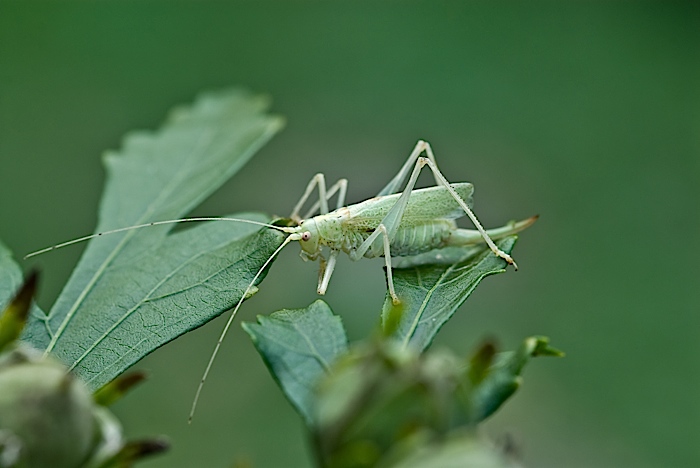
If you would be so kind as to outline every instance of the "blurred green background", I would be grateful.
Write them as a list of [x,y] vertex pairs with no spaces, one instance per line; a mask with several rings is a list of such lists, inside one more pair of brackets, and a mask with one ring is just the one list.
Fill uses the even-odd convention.
[[[488,228],[538,213],[541,221],[522,235],[514,254],[522,270],[487,279],[442,332],[437,343],[464,355],[484,337],[493,336],[509,349],[531,334],[544,334],[568,354],[564,360],[537,360],[526,370],[524,387],[484,428],[489,435],[512,434],[527,465],[541,467],[700,467],[700,339],[700,206],[700,9],[697,3],[571,2],[178,2],[2,2],[0,9],[0,237],[20,255],[92,231],[104,176],[99,157],[104,149],[119,147],[123,133],[136,128],[156,129],[172,105],[191,102],[200,90],[242,85],[274,96],[274,112],[286,116],[289,124],[235,178],[193,214],[215,215],[253,209],[287,216],[312,174],[323,171],[330,180],[348,177],[350,203],[372,196],[394,175],[419,137],[429,140],[448,179],[476,183],[476,214]],[[151,379],[116,407],[129,435],[169,434],[174,450],[139,466],[230,466],[235,461],[250,461],[256,467],[309,466],[303,425],[274,384],[247,337],[235,326],[211,375],[193,425],[185,425],[191,399],[223,322],[219,320],[155,352],[137,366],[150,371]],[[355,263],[341,259],[326,298],[355,339],[374,329],[385,291],[381,260]],[[301,263],[293,246],[276,263],[258,295],[245,304],[241,315],[246,321],[281,308],[303,307],[315,299],[316,265]],[[48,309],[81,252],[74,247],[23,264],[44,269],[40,303]]]

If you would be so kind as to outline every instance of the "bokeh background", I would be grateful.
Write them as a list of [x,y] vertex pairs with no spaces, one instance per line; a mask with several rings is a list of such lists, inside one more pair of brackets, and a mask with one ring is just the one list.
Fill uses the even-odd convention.
[[[156,129],[172,106],[191,102],[199,91],[239,85],[274,96],[274,112],[286,116],[289,125],[231,181],[192,214],[215,215],[254,209],[286,216],[312,175],[321,170],[330,180],[349,177],[349,202],[370,198],[396,172],[419,137],[429,140],[448,179],[476,183],[476,214],[490,227],[538,213],[542,219],[522,236],[514,254],[522,270],[488,278],[442,331],[436,344],[465,354],[484,337],[497,337],[504,348],[513,348],[526,336],[543,333],[568,354],[565,359],[537,359],[526,371],[523,389],[483,428],[491,436],[512,435],[528,467],[700,467],[700,254],[700,9],[696,2],[366,2],[290,1],[264,2],[126,1],[41,3],[1,1],[0,12],[0,237],[20,255],[92,231],[104,176],[99,158],[104,149],[119,147],[123,133],[136,128]],[[211,375],[193,426],[185,425],[191,399],[223,322],[219,319],[152,354],[137,366],[150,372],[152,379],[115,407],[131,437],[167,433],[175,446],[170,453],[140,465],[146,467],[230,466],[238,460],[259,467],[310,466],[303,425],[274,384],[241,327],[235,326]],[[342,316],[353,340],[374,330],[385,291],[381,261],[352,262],[341,259],[326,300]],[[244,305],[241,317],[247,321],[281,308],[303,307],[315,299],[316,265],[301,263],[293,246],[275,264],[260,293]],[[44,269],[40,303],[48,309],[81,252],[74,247],[28,262]]]

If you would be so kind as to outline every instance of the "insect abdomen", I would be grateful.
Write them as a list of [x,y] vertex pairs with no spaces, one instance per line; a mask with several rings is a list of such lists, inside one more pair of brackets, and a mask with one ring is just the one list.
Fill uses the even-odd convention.
[[443,247],[446,243],[452,232],[455,228],[455,223],[451,220],[437,220],[408,227],[400,227],[391,243],[391,256],[412,256],[438,248]]
[[[456,228],[455,221],[447,219],[440,219],[431,221],[422,222],[411,225],[400,226],[390,243],[391,256],[408,256],[415,255],[445,246],[451,234]],[[375,230],[371,228],[361,229],[342,229],[342,223],[323,222],[323,229],[319,229],[323,244],[333,249],[342,250],[348,254],[357,249]],[[367,259],[384,255],[381,237],[376,240],[375,245],[367,250],[364,255]]]

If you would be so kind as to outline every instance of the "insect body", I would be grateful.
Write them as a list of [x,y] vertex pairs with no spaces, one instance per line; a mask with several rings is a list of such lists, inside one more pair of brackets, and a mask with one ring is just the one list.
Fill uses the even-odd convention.
[[[290,217],[299,224],[284,231],[291,233],[287,241],[298,240],[302,249],[301,256],[306,260],[320,260],[321,268],[319,276],[318,294],[325,293],[339,253],[344,251],[353,260],[383,256],[385,259],[389,292],[394,303],[401,302],[394,290],[391,271],[391,257],[410,257],[434,251],[437,256],[441,248],[449,246],[464,246],[486,243],[493,252],[518,269],[513,259],[494,244],[488,231],[484,230],[471,210],[473,185],[469,183],[450,184],[438,169],[432,150],[427,142],[419,141],[403,167],[390,183],[376,197],[354,205],[343,206],[348,181],[341,179],[326,193],[324,174],[316,174]],[[537,219],[535,217],[489,232],[496,237],[503,237],[517,232],[531,225]],[[432,170],[437,186],[424,189],[414,189],[420,170],[427,165]],[[299,215],[299,211],[317,186],[320,198],[303,219]],[[477,230],[458,229],[454,220],[465,215],[469,216]],[[328,213],[328,200],[338,191],[337,210]],[[395,192],[410,172],[409,180],[401,193]],[[327,261],[322,252],[324,246],[331,252]],[[422,255],[420,263],[429,263],[431,257]],[[310,218],[318,209],[322,213]],[[420,157],[423,152],[428,157]]]
[[[394,237],[390,239],[390,251],[393,256],[409,256],[445,246],[450,236],[457,228],[453,220],[465,214],[443,187],[432,187],[425,189],[413,190]],[[321,215],[301,223],[301,228],[311,232],[316,231],[321,243],[333,250],[341,250],[353,257],[357,249],[378,227],[381,221],[398,200],[400,194],[371,198],[366,201],[340,209],[326,215]],[[467,183],[452,184],[459,195],[464,199],[471,199],[472,185]],[[363,255],[369,259],[385,254],[384,250],[371,248]]]
[[[332,260],[342,250],[353,260],[383,256],[396,257],[410,257],[450,246],[465,246],[483,243],[484,239],[478,230],[458,229],[454,220],[465,215],[464,210],[444,187],[437,186],[424,189],[413,190],[399,223],[392,236],[387,232],[389,246],[387,250],[382,242],[374,241],[365,251],[362,246],[379,227],[399,198],[400,194],[377,197],[354,205],[340,208],[330,213],[301,221],[295,231],[307,234],[300,239],[302,259],[310,260],[321,259],[323,269],[322,247],[328,247]],[[470,207],[473,187],[469,182],[451,185],[456,192]],[[533,219],[516,224],[503,231],[498,237],[512,234],[530,225]],[[331,272],[326,265],[322,280],[317,291],[324,295]],[[393,283],[388,286],[395,303],[399,300],[393,292]]]

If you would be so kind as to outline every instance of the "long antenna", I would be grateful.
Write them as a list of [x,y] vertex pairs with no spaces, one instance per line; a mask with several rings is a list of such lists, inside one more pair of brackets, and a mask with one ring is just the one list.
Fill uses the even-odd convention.
[[284,241],[265,262],[255,275],[250,283],[242,295],[232,312],[226,324],[211,356],[196,392],[188,419],[188,424],[191,424],[203,386],[207,378],[214,361],[218,353],[224,339],[241,305],[262,272],[279,252],[288,244],[292,241],[297,241],[301,239],[301,234],[297,233],[291,233]]
[[188,222],[215,221],[232,221],[262,226],[272,228],[284,232],[289,233],[293,232],[292,228],[288,228],[277,226],[271,224],[244,219],[237,218],[217,217],[194,217],[192,218],[185,218],[152,222],[143,224],[120,228],[93,234],[85,236],[51,246],[25,255],[23,259],[26,259],[48,252],[71,245],[76,244],[91,239],[105,235],[113,234],[125,231],[160,225],[173,224]]

